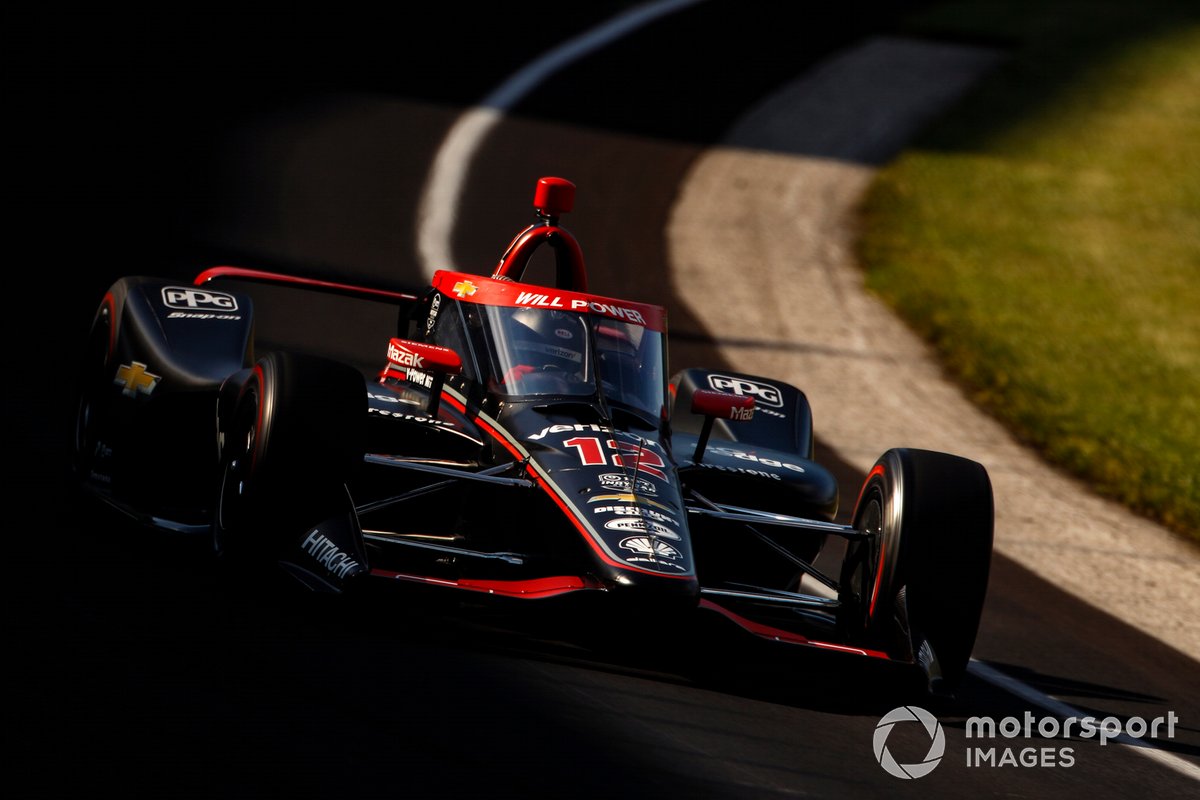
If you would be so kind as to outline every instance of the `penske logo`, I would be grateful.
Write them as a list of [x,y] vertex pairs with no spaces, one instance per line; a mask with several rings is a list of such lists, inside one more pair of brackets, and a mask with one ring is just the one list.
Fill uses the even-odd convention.
[[647,533],[656,536],[677,540],[681,539],[680,535],[666,525],[639,518],[624,517],[611,520],[604,525],[606,529],[615,531]]

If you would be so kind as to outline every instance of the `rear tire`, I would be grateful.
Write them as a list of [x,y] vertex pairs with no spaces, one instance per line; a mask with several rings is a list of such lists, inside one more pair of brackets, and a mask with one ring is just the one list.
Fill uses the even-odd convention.
[[883,650],[898,659],[913,659],[926,670],[932,691],[952,692],[965,674],[977,634],[987,587],[993,541],[994,512],[992,487],[986,469],[977,462],[950,454],[914,449],[892,449],[880,456],[865,482],[854,511],[854,527],[868,535],[866,540],[850,543],[842,572],[842,628],[848,639]]
[[331,506],[345,506],[345,484],[362,460],[366,412],[366,386],[362,374],[347,365],[313,356],[281,352],[271,353],[259,360],[237,393],[231,413],[220,409],[218,415],[222,420],[220,474],[213,524],[213,550],[226,561],[270,561],[288,534],[299,534],[322,518]]

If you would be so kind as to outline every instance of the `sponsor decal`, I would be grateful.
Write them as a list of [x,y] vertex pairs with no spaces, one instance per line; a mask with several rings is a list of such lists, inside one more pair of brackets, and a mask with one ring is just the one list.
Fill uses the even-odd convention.
[[682,556],[679,550],[669,543],[660,541],[649,536],[632,536],[622,540],[618,545],[623,549],[629,550],[637,555],[626,558],[630,562],[648,562],[670,566],[679,569],[683,569],[679,565],[670,563],[681,560]]
[[777,481],[782,480],[779,474],[756,469],[737,467],[730,467],[723,465],[710,462],[701,462],[699,463],[692,463],[691,466],[731,473],[744,474],[773,479]]
[[497,276],[485,277],[439,270],[434,277],[434,287],[448,296],[457,297],[468,302],[499,306],[542,308],[600,315],[660,331],[665,329],[665,310],[661,307],[620,299],[594,296],[551,287],[535,287],[506,280]]
[[216,291],[200,289],[195,287],[169,286],[161,288],[162,302],[166,307],[183,311],[197,311],[230,312],[238,310],[237,300],[233,295]]
[[382,416],[403,420],[439,426],[449,427],[453,427],[452,423],[442,420],[435,419],[425,415],[405,413],[388,409],[381,409],[373,407],[369,407],[367,412]]
[[[630,517],[611,520],[605,524],[605,529],[627,532],[635,532],[677,540],[681,538],[675,531],[661,524],[643,519]],[[625,546],[623,541],[621,546]]]
[[548,343],[540,343],[528,342],[521,345],[523,349],[537,352],[567,361],[575,363],[581,363],[583,358],[582,354],[577,351],[569,349]]
[[575,297],[528,292],[520,292],[515,301],[515,305],[561,309],[582,312],[588,311],[611,317],[642,326],[646,324],[644,317],[637,309]]
[[194,312],[172,311],[167,316],[168,319],[196,319],[207,320],[211,319],[220,320],[238,320],[242,319],[242,315],[230,314],[219,314]]
[[585,431],[612,434],[614,429],[593,423],[578,423],[576,424],[561,424],[546,426],[537,433],[526,437],[530,440],[539,441],[544,438],[549,434],[566,433],[570,432]]
[[732,407],[730,410],[730,419],[737,421],[749,421],[753,419],[754,415],[754,408],[742,408]]
[[766,383],[728,376],[711,374],[707,377],[709,385],[713,390],[743,396],[750,396],[754,398],[757,405],[778,408],[783,407],[783,392],[777,387]]
[[605,473],[596,477],[600,484],[605,488],[628,492],[634,492],[638,494],[657,495],[657,490],[653,483],[645,479],[632,477],[627,475],[616,473]]
[[302,549],[331,574],[339,578],[343,578],[353,571],[361,569],[361,565],[350,555],[338,548],[335,543],[320,533],[316,528],[309,532],[302,545]]
[[394,395],[372,392],[368,392],[368,396],[379,401],[389,403],[402,403],[412,405],[422,405],[419,401],[412,399],[399,397]]
[[570,339],[574,338],[574,334],[569,330],[562,328],[557,328],[555,331],[555,335],[560,338],[566,339]]
[[654,488],[654,484],[643,477],[637,477],[615,473],[607,473],[595,477],[600,482],[600,486],[610,489],[617,489],[621,492],[635,492],[639,494],[659,494],[658,489]]
[[430,374],[414,369],[410,368],[406,370],[406,380],[411,383],[417,384],[426,388],[432,388],[433,383],[433,379]]
[[515,301],[517,305],[529,306],[546,307],[560,309],[565,308],[564,298],[557,296],[553,296],[528,292],[521,292]]
[[424,362],[421,356],[398,344],[393,340],[388,342],[387,357],[390,362],[402,367],[411,367],[420,369],[424,367]]
[[801,466],[788,462],[784,462],[777,459],[760,457],[751,452],[747,452],[724,446],[710,446],[706,452],[715,452],[738,459],[759,464],[767,467],[787,469],[796,472],[805,473],[805,469]]
[[677,510],[671,506],[639,495],[635,495],[631,493],[620,493],[618,494],[602,494],[591,497],[588,501],[589,504],[601,502],[612,502],[636,504],[649,505],[659,508],[671,513],[676,513]]
[[453,350],[447,347],[395,338],[391,338],[388,343],[387,354],[389,367],[396,367],[402,369],[428,371],[440,373],[458,373],[462,366],[461,357]]
[[432,299],[426,322],[425,331],[427,336],[432,330],[435,324],[440,308],[440,299],[441,295],[435,293]]
[[603,506],[593,509],[593,514],[609,513],[624,516],[640,517],[659,522],[678,526],[678,520],[670,515],[639,505],[617,505],[613,506]]
[[135,361],[130,365],[119,365],[113,384],[122,387],[122,394],[128,397],[135,397],[139,394],[150,395],[161,380],[161,376],[148,372],[147,365],[141,362]]
[[106,472],[99,471],[104,469],[104,464],[107,460],[112,458],[113,452],[112,448],[107,445],[102,441],[97,441],[93,451],[96,462],[94,468],[89,473],[88,478],[97,482],[111,485],[112,481],[112,477]]

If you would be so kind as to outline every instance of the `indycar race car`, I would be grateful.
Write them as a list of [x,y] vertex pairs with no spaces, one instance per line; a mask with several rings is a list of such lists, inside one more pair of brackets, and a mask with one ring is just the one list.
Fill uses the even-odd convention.
[[[838,523],[839,485],[830,470],[816,462],[811,409],[803,391],[780,380],[723,369],[668,369],[667,314],[662,306],[590,294],[581,246],[558,220],[573,207],[575,186],[562,178],[539,179],[534,200],[537,220],[513,239],[490,275],[440,270],[426,289],[410,293],[225,266],[206,269],[190,285],[150,276],[116,280],[100,302],[88,339],[75,426],[74,465],[81,487],[143,524],[202,537],[220,562],[272,567],[317,592],[349,593],[384,584],[543,605],[583,596],[648,615],[715,615],[764,640],[919,666],[931,691],[951,691],[964,674],[975,641],[988,579],[993,533],[993,493],[985,467],[961,456],[899,447],[882,453],[857,493],[850,524]],[[255,348],[254,310],[246,280],[396,304],[397,329],[380,335],[378,373],[312,353]],[[531,256],[542,247],[553,262],[554,285],[525,282]]]

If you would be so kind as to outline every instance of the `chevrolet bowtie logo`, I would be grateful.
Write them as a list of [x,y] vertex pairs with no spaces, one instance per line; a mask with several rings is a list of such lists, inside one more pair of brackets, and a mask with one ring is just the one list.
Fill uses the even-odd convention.
[[477,292],[477,288],[470,280],[465,280],[456,283],[453,288],[454,293],[461,298],[471,296]]
[[117,371],[114,384],[123,387],[122,392],[125,396],[136,397],[139,392],[148,396],[154,389],[162,377],[146,371],[147,364],[134,361],[131,366],[122,364]]

